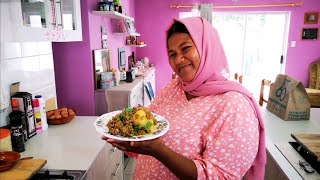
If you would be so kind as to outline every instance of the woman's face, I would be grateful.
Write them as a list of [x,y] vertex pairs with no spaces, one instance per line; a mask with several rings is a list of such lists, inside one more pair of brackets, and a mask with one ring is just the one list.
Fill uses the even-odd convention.
[[175,72],[182,80],[186,82],[191,81],[193,80],[199,67],[200,63],[200,57],[196,47],[190,35],[189,35],[185,33],[174,33],[168,40],[168,51],[169,61],[172,68]]

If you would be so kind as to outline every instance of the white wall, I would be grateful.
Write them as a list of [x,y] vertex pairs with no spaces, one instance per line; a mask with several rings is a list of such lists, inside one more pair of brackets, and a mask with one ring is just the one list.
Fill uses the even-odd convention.
[[[38,95],[42,95],[46,101],[51,98],[56,98],[56,92],[54,72],[53,56],[52,51],[52,46],[51,42],[25,42],[21,43],[0,43],[0,67],[1,73],[0,77],[1,81],[0,86],[1,94],[9,103],[10,99],[10,85],[16,82],[20,82],[20,91],[28,92],[32,94],[33,96]],[[5,112],[0,113],[0,127],[9,124],[9,120],[8,115],[11,111],[11,106],[4,111]]]

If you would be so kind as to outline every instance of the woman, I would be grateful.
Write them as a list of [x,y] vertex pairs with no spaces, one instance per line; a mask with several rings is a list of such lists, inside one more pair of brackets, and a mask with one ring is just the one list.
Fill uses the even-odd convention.
[[258,107],[251,95],[238,83],[227,80],[229,73],[227,62],[217,31],[205,20],[198,17],[175,20],[167,33],[167,48],[170,65],[179,78],[172,80],[159,94],[150,107],[151,111],[165,117],[170,123],[170,131],[159,139],[141,142],[123,142],[111,139],[106,139],[109,143],[123,151],[138,153],[137,163],[134,178],[135,179],[240,179],[246,174],[246,179],[263,179],[266,158],[263,125]]

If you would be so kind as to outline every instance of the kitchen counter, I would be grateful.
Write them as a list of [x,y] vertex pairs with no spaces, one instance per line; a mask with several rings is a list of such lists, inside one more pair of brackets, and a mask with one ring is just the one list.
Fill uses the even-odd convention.
[[[310,120],[302,121],[285,121],[279,118],[275,115],[270,112],[265,108],[261,108],[261,113],[264,120],[266,132],[266,142],[267,150],[277,164],[282,170],[289,179],[302,179],[298,172],[297,172],[286,158],[282,154],[277,148],[274,144],[281,143],[287,143],[290,141],[295,141],[291,136],[292,133],[308,133],[306,134],[319,133],[320,131],[320,108],[311,108]],[[292,152],[299,156],[299,155],[292,147]]]
[[42,168],[47,169],[77,170],[88,170],[91,165],[94,161],[99,152],[103,148],[105,141],[101,140],[101,135],[97,133],[93,125],[94,122],[97,117],[91,116],[78,116],[69,123],[62,125],[49,125],[48,130],[44,131],[28,140],[26,144],[26,152],[21,153],[22,157],[32,156],[37,159],[47,159],[47,164]]

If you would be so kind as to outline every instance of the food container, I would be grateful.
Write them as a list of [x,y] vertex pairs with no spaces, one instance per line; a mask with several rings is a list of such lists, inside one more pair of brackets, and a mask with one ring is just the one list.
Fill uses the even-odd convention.
[[[15,160],[19,160],[21,156],[18,152],[12,151],[3,151],[5,152],[0,152],[0,172],[6,171],[10,169],[15,166],[15,164],[18,162]],[[10,162],[13,161],[15,162]]]
[[0,129],[0,152],[5,151],[12,151],[11,135],[11,131],[7,129]]
[[47,112],[46,115],[47,113],[48,124],[52,125],[56,125],[65,124],[71,122],[74,118],[77,115],[78,111],[73,109],[68,108],[62,108],[60,109],[52,110]]

